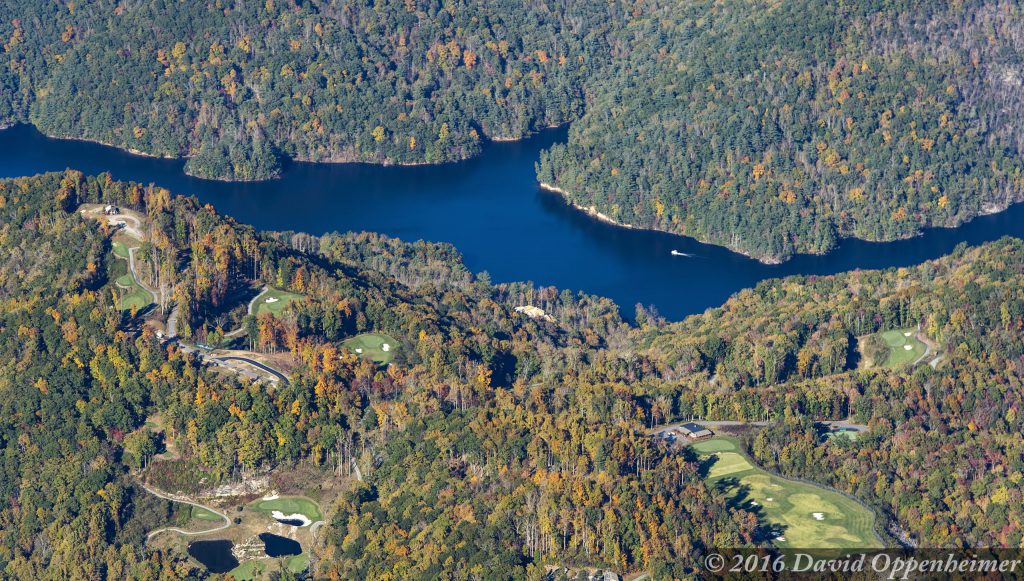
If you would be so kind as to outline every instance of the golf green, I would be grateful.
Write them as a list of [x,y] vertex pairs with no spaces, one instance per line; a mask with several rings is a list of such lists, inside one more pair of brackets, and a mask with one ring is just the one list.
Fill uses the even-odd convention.
[[914,337],[914,329],[902,329],[900,330],[893,330],[881,333],[883,340],[887,343],[890,348],[890,354],[886,365],[890,367],[895,367],[904,365],[916,361],[926,353],[926,346],[920,341]]
[[287,291],[270,288],[261,295],[257,297],[253,305],[253,314],[257,316],[265,312],[267,312],[275,316],[279,314],[293,301],[302,299],[303,295]]
[[274,499],[266,500],[257,500],[251,504],[252,509],[270,515],[275,511],[278,511],[284,515],[301,514],[307,517],[310,521],[315,522],[322,519],[321,513],[316,503],[310,499],[299,496],[287,496]]
[[368,358],[382,365],[390,363],[393,359],[395,350],[399,346],[396,340],[386,335],[373,333],[367,333],[350,338],[343,342],[342,345],[357,354],[363,357]]
[[861,504],[836,492],[807,483],[785,479],[768,473],[753,465],[731,439],[720,437],[691,445],[702,458],[712,461],[705,479],[715,488],[726,494],[734,501],[740,501],[748,509],[759,511],[763,519],[776,527],[777,534],[773,542],[780,547],[795,548],[874,548],[884,546],[873,530],[874,514]]
[[192,518],[205,521],[222,521],[223,519],[216,514],[204,508],[193,505],[191,513]]

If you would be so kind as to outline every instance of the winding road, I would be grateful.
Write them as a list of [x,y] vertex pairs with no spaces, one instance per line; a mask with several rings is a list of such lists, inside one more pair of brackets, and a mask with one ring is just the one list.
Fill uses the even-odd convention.
[[[247,312],[248,315],[253,315],[254,307],[257,300],[265,294],[266,294],[270,287],[264,286],[258,294],[248,303]],[[244,332],[244,326],[240,326],[236,329],[232,330],[224,335],[225,338],[233,338],[242,335]]]
[[226,356],[222,357],[208,356],[207,358],[215,362],[225,362],[236,361],[246,363],[258,368],[274,376],[284,385],[288,385],[289,382],[286,376],[282,373],[264,364],[249,358],[238,356]]
[[198,531],[188,531],[175,527],[164,527],[147,533],[146,538],[147,541],[158,534],[168,531],[174,532],[188,536],[202,535],[223,530],[231,526],[231,520],[224,514],[208,506],[171,496],[151,488],[140,482],[139,485],[149,493],[159,498],[178,503],[186,504],[206,510],[224,519],[225,523],[216,528]]
[[[656,435],[669,431],[686,423],[694,423],[712,429],[721,428],[751,426],[754,427],[763,427],[768,425],[770,421],[753,421],[703,420],[687,420],[659,426],[649,429],[647,433],[651,435]],[[865,432],[869,429],[867,425],[854,423],[848,420],[824,420],[815,422],[838,429],[846,429],[858,432]]]
[[152,295],[154,300],[158,300],[158,296],[155,290],[143,281],[138,274],[136,269],[135,252],[140,247],[132,247],[128,249],[128,257],[129,255],[128,263],[130,272],[137,284]]

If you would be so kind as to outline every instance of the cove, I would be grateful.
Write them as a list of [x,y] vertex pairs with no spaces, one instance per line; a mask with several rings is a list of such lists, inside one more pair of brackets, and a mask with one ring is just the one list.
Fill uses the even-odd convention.
[[[109,171],[115,179],[154,183],[178,194],[193,195],[221,212],[261,229],[302,231],[314,234],[336,231],[374,231],[412,241],[419,239],[452,243],[463,254],[467,267],[474,272],[488,271],[493,282],[524,281],[610,297],[620,305],[625,316],[632,318],[634,304],[651,305],[672,321],[723,303],[733,293],[768,278],[792,275],[825,275],[849,270],[908,266],[949,253],[959,243],[977,244],[1006,236],[1024,236],[1024,206],[1018,205],[998,214],[982,216],[956,229],[932,229],[913,239],[884,243],[844,240],[836,250],[825,256],[799,255],[782,265],[766,265],[727,250],[677,235],[621,228],[596,220],[568,206],[559,195],[540,190],[533,167],[541,150],[566,138],[566,128],[547,130],[525,141],[488,143],[479,157],[463,162],[433,166],[387,167],[365,164],[321,164],[294,162],[287,164],[280,180],[255,183],[230,183],[204,180],[184,175],[183,161],[142,157],[95,143],[47,138],[27,124],[0,131],[0,177],[14,177],[74,168],[91,175]],[[672,255],[673,250],[689,256]]]

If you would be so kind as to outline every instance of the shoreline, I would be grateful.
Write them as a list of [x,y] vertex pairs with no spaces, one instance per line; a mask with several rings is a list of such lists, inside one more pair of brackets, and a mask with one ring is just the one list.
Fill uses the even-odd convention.
[[[172,160],[173,161],[190,159],[188,156],[182,156],[160,155],[150,153],[132,148],[122,146],[92,138],[77,136],[52,135],[43,131],[37,126],[31,123],[26,123],[34,128],[41,134],[52,139],[75,141],[95,144],[123,151],[136,156],[154,159]],[[0,127],[0,131],[14,126],[13,125],[6,127]]]
[[[438,166],[453,163],[461,163],[477,157],[482,153],[482,149],[475,154],[437,161],[412,161],[400,162],[389,159],[379,160],[366,160],[353,157],[349,151],[314,159],[306,156],[290,156],[282,155],[280,159],[282,168],[291,163],[334,164],[363,164],[387,167],[405,167]],[[0,125],[0,131],[20,125],[28,125],[44,136],[53,139],[83,142],[104,146],[145,158],[187,162],[192,157],[184,155],[155,154],[95,138],[52,133],[47,132],[31,121],[15,121],[5,125]],[[280,179],[281,174],[265,178],[248,180],[220,177],[201,176],[190,173],[183,168],[183,174],[194,178],[225,183],[255,183]],[[538,132],[531,132],[518,137],[491,136],[483,135],[482,146],[486,146],[487,142],[498,143],[512,143],[525,140],[535,136]],[[555,129],[562,125],[549,125],[542,129]]]
[[596,210],[595,206],[585,207],[571,201],[569,192],[563,189],[545,182],[539,182],[539,187],[543,190],[561,195],[567,204],[579,211],[597,220],[608,224],[627,229],[661,233],[690,238],[700,243],[721,247],[766,265],[779,265],[787,261],[778,258],[766,257],[757,257],[745,251],[713,242],[700,240],[687,235],[653,228],[636,226],[632,224],[622,223]]
[[569,192],[556,186],[544,182],[540,182],[539,187],[544,190],[562,195],[567,203],[575,209],[584,213],[591,217],[603,222],[623,228],[630,229],[657,231],[659,230],[645,228],[639,228],[631,224],[622,223],[598,211],[595,206],[585,207],[575,203],[570,198]]

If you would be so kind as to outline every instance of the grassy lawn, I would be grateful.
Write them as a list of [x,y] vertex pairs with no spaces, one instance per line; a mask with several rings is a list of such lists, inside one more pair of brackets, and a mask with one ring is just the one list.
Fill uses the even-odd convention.
[[355,353],[372,360],[380,364],[387,364],[391,362],[394,356],[394,352],[398,347],[398,342],[394,339],[384,334],[367,333],[350,338],[343,342],[342,345]]
[[270,515],[274,510],[279,511],[285,515],[296,514],[296,513],[304,515],[314,522],[322,519],[321,513],[316,503],[307,498],[298,496],[286,496],[271,500],[257,500],[251,504],[251,509]]
[[893,330],[882,333],[882,337],[890,348],[890,354],[886,365],[889,367],[898,367],[915,361],[925,354],[926,348],[924,344],[915,338],[913,329],[903,329],[901,330]]
[[296,573],[300,573],[304,571],[308,568],[310,560],[308,555],[305,553],[289,557],[285,565],[289,571]]
[[237,567],[229,572],[228,574],[238,581],[245,581],[258,579],[266,570],[265,564],[260,560],[251,560],[241,564]]
[[129,257],[128,247],[124,243],[120,241],[112,241],[112,249],[115,256],[122,259],[127,260]]
[[153,303],[154,297],[137,283],[128,270],[128,255],[127,248],[123,243],[114,241],[112,245],[114,255],[124,260],[115,261],[112,267],[112,272],[115,277],[116,285],[120,287],[118,291],[122,299],[122,310],[130,310],[133,306],[138,311]]
[[153,303],[153,298],[151,294],[140,286],[135,284],[133,279],[132,289],[122,297],[122,309],[129,310],[134,306],[137,312],[138,311]]
[[218,522],[224,521],[221,517],[210,511],[204,508],[193,506],[191,513],[191,518],[205,521]]
[[265,293],[258,297],[253,305],[253,314],[258,316],[266,311],[275,316],[281,313],[287,305],[296,300],[303,298],[303,295],[286,291],[269,288]]
[[713,487],[727,494],[731,500],[758,511],[763,519],[776,527],[781,535],[773,541],[777,546],[788,548],[870,548],[883,546],[873,531],[874,515],[870,510],[840,494],[813,485],[774,476],[754,466],[739,449],[734,441],[720,437],[691,445],[702,458],[710,459],[712,463],[706,478]]

